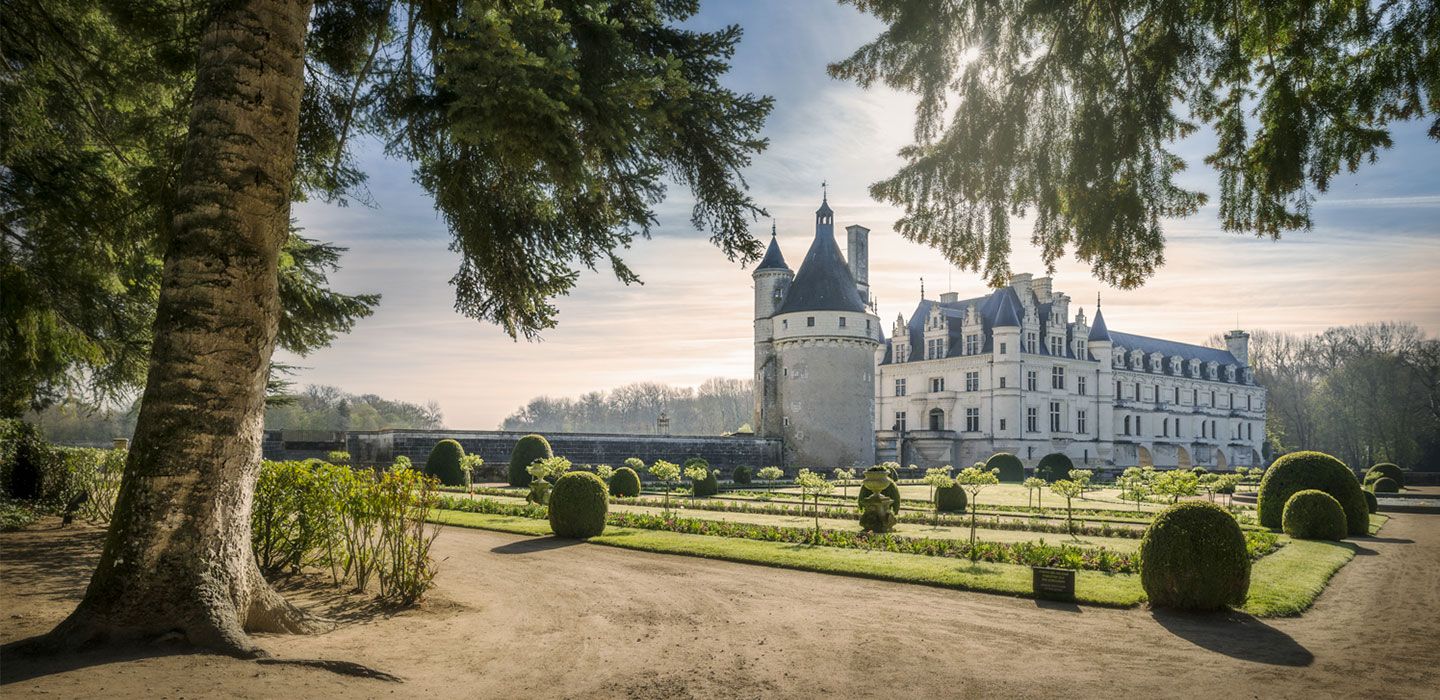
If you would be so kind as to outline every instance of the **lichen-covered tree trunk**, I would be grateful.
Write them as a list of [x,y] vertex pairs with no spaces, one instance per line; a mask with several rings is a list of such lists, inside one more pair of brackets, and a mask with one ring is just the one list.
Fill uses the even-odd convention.
[[287,233],[303,80],[303,46],[311,4],[305,0],[235,0],[219,3],[199,45],[197,78],[156,320],[148,377],[120,494],[101,558],[82,603],[47,639],[65,646],[104,640],[179,634],[194,644],[241,656],[261,655],[247,631],[304,631],[311,623],[266,584],[255,565],[250,538],[250,513],[258,469],[266,380],[279,320],[277,261]]

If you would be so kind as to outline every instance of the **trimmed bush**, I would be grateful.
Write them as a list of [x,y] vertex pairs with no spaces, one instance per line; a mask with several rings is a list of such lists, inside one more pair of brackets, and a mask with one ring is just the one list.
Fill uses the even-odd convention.
[[1147,528],[1140,544],[1141,576],[1142,585],[1152,606],[1188,610],[1215,610],[1244,604],[1250,581],[1250,564],[1244,535],[1234,517],[1217,505],[1202,501],[1190,501],[1172,505],[1157,516]]
[[439,480],[441,484],[448,486],[465,485],[464,474],[461,466],[464,455],[463,447],[457,441],[450,439],[440,440],[433,448],[425,465],[424,473]]
[[1290,497],[1283,510],[1283,531],[1294,539],[1320,540],[1341,540],[1346,534],[1346,516],[1338,501],[1328,493],[1313,488],[1297,492]]
[[1277,459],[1266,471],[1260,483],[1257,504],[1257,516],[1262,526],[1274,529],[1282,529],[1284,505],[1294,493],[1308,489],[1317,489],[1328,493],[1339,502],[1346,515],[1348,534],[1362,536],[1368,534],[1368,513],[1360,485],[1349,468],[1333,456],[1313,451],[1303,451],[1287,454]]
[[1382,477],[1389,478],[1397,483],[1397,485],[1404,485],[1404,479],[1402,470],[1396,465],[1392,463],[1378,463],[1370,468],[1366,474],[1366,481],[1372,481],[1371,474],[1379,475],[1373,478],[1378,479]]
[[641,482],[637,473],[631,467],[621,467],[615,471],[610,480],[610,493],[617,497],[636,497],[640,495],[641,487]]
[[1373,482],[1370,490],[1374,493],[1396,493],[1400,490],[1397,482],[1387,477],[1382,476]]
[[1024,479],[1024,466],[1020,459],[1012,454],[1003,452],[992,455],[985,464],[986,470],[999,468],[998,480],[1004,483],[1021,483]]
[[734,469],[732,475],[732,481],[738,485],[748,485],[751,483],[752,473],[751,468],[744,466],[739,466]]
[[937,509],[941,512],[964,512],[967,506],[967,495],[963,487],[955,485],[936,488],[936,497]]
[[1370,484],[1384,476],[1383,472],[1373,471],[1367,471],[1363,477],[1363,484],[1368,488]]
[[1378,499],[1372,491],[1366,490],[1361,490],[1366,500],[1367,506],[1369,513],[1378,513]]
[[542,435],[532,434],[523,437],[518,441],[513,449],[508,472],[508,481],[510,486],[528,487],[532,478],[526,469],[529,465],[538,460],[547,459],[554,456],[550,444]]
[[1052,453],[1043,457],[1038,464],[1036,470],[1037,476],[1050,482],[1069,479],[1069,472],[1075,468],[1071,459],[1063,453]]
[[[890,483],[880,492],[885,496],[892,499],[890,506],[890,510],[897,515],[900,511],[901,497],[898,486],[891,479]],[[858,489],[857,500],[857,505],[863,509],[865,507],[861,501],[865,496],[869,495],[870,491],[862,486]],[[864,473],[869,474],[878,471],[886,474],[888,479],[889,470],[883,467],[875,466],[866,469]]]
[[609,495],[605,484],[594,473],[579,471],[565,473],[557,481],[550,495],[548,516],[551,529],[556,536],[583,539],[599,535],[604,531]]
[[704,497],[713,496],[719,493],[718,471],[714,470],[710,470],[706,478],[698,481],[695,481],[693,485],[693,495],[697,497]]

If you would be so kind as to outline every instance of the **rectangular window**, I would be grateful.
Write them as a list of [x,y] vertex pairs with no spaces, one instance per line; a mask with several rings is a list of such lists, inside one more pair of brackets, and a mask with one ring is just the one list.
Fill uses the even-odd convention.
[[1007,377],[1002,375],[999,379],[999,388],[1007,388]]
[[1002,432],[1007,428],[1007,420],[1003,418],[999,422],[999,428]]
[[1181,402],[1181,391],[1180,387],[1175,387],[1174,394],[1174,401],[1178,406]]
[[907,414],[904,412],[895,412],[895,430],[902,432],[907,431]]
[[907,379],[896,379],[894,383],[895,389],[895,396],[902,397],[907,395]]
[[1032,353],[1036,353],[1037,349],[1037,338],[1036,333],[1030,332],[1025,335],[1025,352]]
[[1086,413],[1083,409],[1077,412],[1076,425],[1076,432],[1080,434],[1086,433],[1087,426],[1086,425]]
[[1087,381],[1084,376],[1077,376],[1077,393],[1082,396],[1087,394],[1087,386],[1086,388]]
[[1064,342],[1063,338],[1056,336],[1052,336],[1051,341],[1051,354],[1055,356],[1064,356]]
[[1247,395],[1247,411],[1253,410],[1253,397]]
[[944,377],[938,377],[936,378],[931,378],[930,383],[930,388],[931,392],[939,392],[944,391]]
[[815,327],[815,317],[809,316],[807,319],[807,327]]
[[1216,407],[1217,403],[1216,401],[1217,397],[1216,396],[1216,392],[1212,390],[1210,393],[1210,407]]
[[1052,389],[1057,389],[1061,390],[1065,389],[1065,371],[1063,366],[1056,366],[1052,368]]
[[972,355],[979,354],[981,346],[980,341],[980,336],[977,334],[972,334],[965,337],[965,353],[968,355]]
[[847,328],[847,321],[846,317],[839,317],[839,328]]
[[1026,428],[1028,432],[1038,432],[1038,409],[1034,407],[1026,407]]
[[969,432],[978,432],[980,428],[979,408],[967,408],[965,411],[965,430]]
[[1169,427],[1170,423],[1168,418],[1162,418],[1162,437],[1169,437]]
[[1137,402],[1141,401],[1142,399],[1141,384],[1136,381],[1134,389],[1135,390],[1134,397]]
[[1007,347],[1007,343],[1001,342],[999,346],[999,350],[1000,354],[1004,355],[1008,352]]
[[1060,432],[1062,428],[1061,415],[1061,404],[1058,402],[1050,402],[1050,432],[1055,433]]
[[1228,403],[1228,407],[1232,409],[1235,408],[1235,396],[1232,391],[1229,395]]
[[1141,427],[1141,416],[1135,416],[1135,435],[1143,435],[1143,431]]
[[1030,391],[1038,391],[1038,373],[1034,370],[1028,370],[1026,374],[1027,390]]
[[970,392],[978,391],[979,387],[979,371],[965,372],[965,391]]
[[1198,406],[1198,389],[1192,389],[1192,405]]

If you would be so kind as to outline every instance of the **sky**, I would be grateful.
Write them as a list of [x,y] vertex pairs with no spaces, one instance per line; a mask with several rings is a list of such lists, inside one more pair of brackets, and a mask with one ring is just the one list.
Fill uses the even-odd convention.
[[[558,300],[558,325],[536,341],[512,340],[498,327],[456,314],[451,279],[460,257],[448,250],[449,233],[405,162],[385,158],[378,143],[364,142],[357,148],[374,206],[304,203],[294,213],[305,235],[351,248],[330,281],[342,293],[381,292],[378,311],[328,347],[302,358],[281,351],[276,359],[303,367],[293,379],[412,402],[438,401],[450,429],[491,429],[534,396],[573,396],[644,380],[692,387],[711,377],[749,378],[752,371],[752,271],[730,262],[689,223],[690,193],[675,186],[659,208],[654,235],[621,254],[644,283],[625,287],[607,270],[584,273],[575,292]],[[1057,262],[1053,284],[1091,317],[1098,291],[1110,329],[1195,343],[1234,327],[1309,332],[1337,325],[1385,320],[1414,322],[1433,335],[1440,329],[1440,147],[1426,137],[1421,123],[1394,128],[1395,146],[1356,174],[1341,175],[1315,205],[1313,231],[1289,233],[1279,242],[1221,232],[1213,203],[1189,219],[1166,221],[1166,265],[1139,290],[1114,290],[1093,279],[1087,266],[1069,258]],[[702,12],[688,23],[707,30],[734,23],[746,30],[725,84],[737,91],[772,95],[776,105],[764,131],[771,144],[745,173],[755,200],[772,214],[787,261],[796,268],[814,236],[813,216],[826,181],[838,232],[853,223],[871,228],[871,285],[885,329],[899,312],[909,316],[918,301],[922,276],[929,299],[954,289],[964,298],[985,292],[978,274],[953,269],[933,250],[904,240],[891,230],[899,212],[868,197],[867,185],[891,174],[901,162],[896,151],[911,142],[914,98],[882,88],[865,89],[827,77],[825,64],[845,57],[882,30],[879,22],[833,0],[702,0]],[[1175,147],[1191,167],[1180,183],[1218,195],[1214,175],[1202,162],[1212,143],[1204,133]],[[1029,223],[1013,223],[1012,270],[1045,275],[1038,251],[1027,244]],[[755,236],[769,236],[770,219],[753,226]]]

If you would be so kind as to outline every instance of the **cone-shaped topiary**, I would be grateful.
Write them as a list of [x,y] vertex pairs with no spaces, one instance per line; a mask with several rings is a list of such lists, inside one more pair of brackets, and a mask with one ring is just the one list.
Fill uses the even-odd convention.
[[615,471],[610,480],[610,493],[617,497],[636,497],[640,495],[641,487],[641,482],[637,473],[631,467],[621,467]]
[[554,456],[550,444],[542,435],[532,434],[520,438],[513,449],[508,472],[508,481],[511,486],[529,486],[532,477],[527,470],[530,464],[538,460],[547,459]]
[[697,497],[704,497],[713,496],[719,493],[718,471],[710,470],[706,478],[701,480],[695,481],[693,485],[693,495]]
[[464,457],[463,447],[456,441],[449,438],[436,443],[428,457],[424,471],[428,475],[435,477],[444,485],[453,486],[465,484],[464,475],[461,465]]
[[1397,493],[1399,490],[1399,484],[1388,477],[1383,476],[1373,481],[1370,490],[1375,493]]
[[[1399,485],[1404,485],[1404,479],[1402,470],[1396,465],[1392,463],[1378,463],[1371,467],[1367,472],[1366,477],[1366,482],[1383,477],[1390,478]],[[1371,479],[1371,474],[1379,475]]]
[[[884,476],[888,483],[880,493],[893,500],[889,505],[890,510],[897,515],[900,511],[901,498],[899,488],[894,481],[889,478],[889,472],[886,468],[879,466],[873,466],[865,470],[865,477],[874,479],[873,474],[878,473]],[[863,499],[872,492],[863,486],[857,495],[857,503],[863,510],[864,506]]]
[[549,520],[552,531],[556,536],[582,539],[597,536],[603,532],[608,508],[608,492],[605,484],[594,473],[577,471],[564,474],[557,480],[549,497]]
[[734,469],[732,475],[732,481],[738,485],[747,485],[751,483],[752,472],[750,468],[745,466],[739,466]]
[[1024,479],[1024,466],[1020,459],[1013,454],[1001,452],[993,455],[985,462],[986,469],[999,469],[998,479],[1003,483],[1021,483]]
[[1193,610],[1213,610],[1244,604],[1250,581],[1250,564],[1244,535],[1234,517],[1218,506],[1207,502],[1193,501],[1174,504],[1158,515],[1146,529],[1139,550],[1142,584],[1151,605],[1157,607]]
[[1373,492],[1369,490],[1361,490],[1366,500],[1367,506],[1369,513],[1378,513],[1378,500]]
[[936,499],[937,509],[941,512],[964,512],[967,505],[967,494],[963,487],[955,485],[936,488]]
[[1348,534],[1364,536],[1368,533],[1368,513],[1360,485],[1349,468],[1332,456],[1312,450],[1287,454],[1277,459],[1266,471],[1260,483],[1257,504],[1257,516],[1262,526],[1274,529],[1282,528],[1284,505],[1294,493],[1307,489],[1316,489],[1327,492],[1339,502],[1346,515]]
[[1294,539],[1327,540],[1342,540],[1347,532],[1345,514],[1338,501],[1328,493],[1313,488],[1294,493],[1287,502],[1283,511],[1283,531]]
[[1043,457],[1038,464],[1036,470],[1037,476],[1050,482],[1069,479],[1069,472],[1075,468],[1071,459],[1063,453],[1052,453]]

